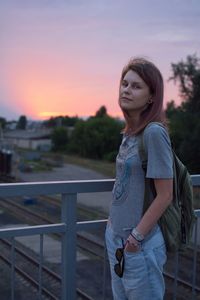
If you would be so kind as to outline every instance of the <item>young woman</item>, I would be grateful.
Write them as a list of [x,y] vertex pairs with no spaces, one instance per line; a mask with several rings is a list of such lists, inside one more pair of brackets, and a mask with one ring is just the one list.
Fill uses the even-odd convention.
[[[142,58],[133,58],[123,69],[120,82],[119,95],[119,104],[125,117],[126,125],[124,132],[123,138],[116,161],[116,179],[113,191],[113,200],[111,205],[110,214],[106,230],[106,242],[111,271],[113,296],[114,300],[159,300],[163,299],[165,288],[162,271],[166,260],[166,248],[162,233],[157,222],[172,200],[173,188],[173,165],[170,140],[167,131],[164,126],[163,103],[163,79],[161,73],[154,64]],[[144,196],[145,188],[145,177],[153,179],[156,193],[156,197],[151,193],[151,203],[147,210],[143,213]],[[139,137],[142,132],[145,150],[148,158],[146,175],[143,169],[141,158],[138,151]],[[156,122],[163,123],[163,127],[159,125],[151,122]]]

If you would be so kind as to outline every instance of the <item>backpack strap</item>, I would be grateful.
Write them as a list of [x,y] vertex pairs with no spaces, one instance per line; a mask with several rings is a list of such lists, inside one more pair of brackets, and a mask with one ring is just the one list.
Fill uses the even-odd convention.
[[150,201],[149,197],[150,193],[150,179],[146,178],[147,166],[147,154],[145,150],[144,143],[144,131],[139,135],[138,136],[138,151],[140,159],[142,164],[142,168],[144,172],[145,180],[144,198],[143,207],[143,215],[147,209],[150,205]]
[[156,124],[164,128],[164,126],[162,123],[156,122],[152,122],[148,124],[142,132],[142,133],[138,135],[138,152],[142,163],[142,167],[145,175],[145,188],[144,195],[143,214],[144,214],[150,205],[151,203],[150,198],[151,192],[155,198],[156,196],[156,191],[154,183],[154,180],[150,178],[146,178],[147,168],[148,159],[147,152],[145,148],[144,139],[144,132],[146,128],[153,124]]
[[139,135],[138,136],[138,150],[139,156],[141,160],[142,163],[142,167],[145,172],[146,175],[147,167],[147,155],[144,144],[144,131]]
[[156,124],[160,126],[161,127],[165,128],[163,124],[159,122],[150,122],[145,128],[142,132],[142,133],[138,135],[138,149],[139,155],[141,159],[142,163],[142,167],[144,166],[143,170],[145,168],[147,168],[147,153],[145,149],[144,140],[144,133],[145,129],[146,129],[150,126],[154,124]]

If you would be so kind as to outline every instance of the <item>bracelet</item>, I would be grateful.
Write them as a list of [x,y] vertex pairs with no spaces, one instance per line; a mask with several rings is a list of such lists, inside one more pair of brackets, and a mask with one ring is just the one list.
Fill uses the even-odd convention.
[[137,241],[131,233],[130,232],[130,236],[132,236],[134,238],[135,242],[134,243],[129,240],[129,239],[128,237],[127,241],[130,242],[130,244],[136,246],[134,247],[139,247],[140,246],[140,242]]
[[131,232],[130,235],[131,236],[133,237],[136,242],[137,240],[137,244],[138,244],[142,243],[136,239]]
[[134,228],[133,230],[132,228],[131,235],[139,242],[140,242],[144,240],[144,236],[138,232],[136,228]]

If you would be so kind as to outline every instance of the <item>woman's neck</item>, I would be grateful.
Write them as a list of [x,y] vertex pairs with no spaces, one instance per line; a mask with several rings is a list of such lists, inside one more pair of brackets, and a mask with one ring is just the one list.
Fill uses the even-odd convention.
[[128,114],[131,120],[131,122],[132,126],[130,127],[135,128],[137,128],[140,122],[140,113],[138,113],[134,111],[135,112],[129,112]]

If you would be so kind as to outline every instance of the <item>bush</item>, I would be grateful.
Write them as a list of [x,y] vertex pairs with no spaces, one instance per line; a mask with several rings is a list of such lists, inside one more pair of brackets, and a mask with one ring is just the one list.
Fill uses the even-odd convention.
[[52,150],[55,151],[62,151],[66,150],[66,148],[68,141],[68,133],[66,128],[64,127],[58,127],[53,130],[51,138],[52,138]]
[[71,137],[71,140],[68,146],[68,150],[71,152],[81,155],[81,156],[96,159],[101,159],[107,156],[111,159],[114,154],[109,154],[112,153],[117,152],[121,141],[121,135],[120,133],[122,129],[122,123],[115,119],[108,116],[102,117],[92,117],[86,121],[79,121],[76,125]]
[[116,160],[116,156],[117,158],[118,151],[116,150],[117,151],[113,151],[109,153],[104,155],[103,159],[110,162],[115,162]]

